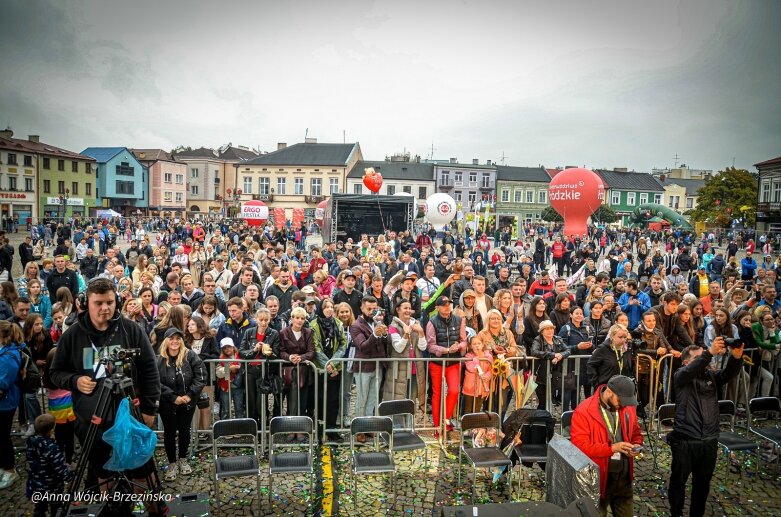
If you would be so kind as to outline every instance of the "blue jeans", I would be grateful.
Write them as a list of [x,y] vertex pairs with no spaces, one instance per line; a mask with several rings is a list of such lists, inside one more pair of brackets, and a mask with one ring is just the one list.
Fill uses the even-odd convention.
[[233,400],[234,408],[233,418],[245,418],[244,388],[236,388],[232,386],[230,392],[219,389],[220,403],[220,420],[228,419],[230,414],[229,410],[231,398]]

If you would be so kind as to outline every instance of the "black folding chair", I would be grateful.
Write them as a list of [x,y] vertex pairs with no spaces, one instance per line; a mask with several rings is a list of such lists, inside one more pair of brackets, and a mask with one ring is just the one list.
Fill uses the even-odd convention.
[[[272,484],[272,476],[276,474],[301,473],[309,473],[310,481],[310,497],[314,497],[314,478],[313,459],[314,425],[312,419],[307,416],[279,416],[272,418],[270,424],[269,449],[269,492],[268,496],[270,505],[273,491]],[[308,451],[289,450],[293,447],[300,447],[300,444],[284,446],[278,443],[275,445],[274,437],[279,434],[305,434],[308,438]],[[275,448],[284,450],[282,452],[276,452]]]
[[[734,432],[734,426],[736,414],[736,408],[735,403],[731,400],[719,400],[719,414],[720,418],[725,417],[729,418],[730,431],[719,432],[718,443],[724,449],[728,462],[730,453],[741,451],[746,452],[757,451],[758,461],[760,460],[759,455],[759,444]],[[728,467],[725,471],[725,479],[730,469]]]
[[498,414],[494,412],[482,412],[462,415],[458,467],[458,482],[460,486],[461,473],[462,453],[473,467],[472,486],[472,500],[475,501],[476,468],[508,467],[508,482],[511,487],[512,462],[498,446],[490,447],[465,447],[465,436],[468,431],[483,428],[494,428],[498,439],[500,431],[500,419]]
[[571,423],[574,411],[567,411],[561,414],[561,434],[564,438],[569,439],[571,438]]
[[[415,424],[414,420],[415,406],[414,401],[407,399],[383,401],[378,408],[379,416],[389,416],[395,421],[398,421],[392,417],[398,416],[404,418],[403,427],[394,427],[393,432],[393,448],[394,452],[407,451],[425,449],[425,465],[428,465],[428,448],[425,442],[415,431]],[[385,440],[385,436],[381,435],[381,439]],[[409,422],[409,426],[405,425]]]
[[[393,454],[394,447],[393,434],[393,423],[391,418],[386,416],[353,417],[350,427],[350,448],[352,460],[353,496],[354,507],[357,506],[358,493],[357,488],[357,474],[390,473],[394,498],[393,503],[395,507],[396,495],[396,484],[395,479],[396,467]],[[355,437],[359,434],[376,434],[386,434],[383,440],[387,445],[387,452],[380,450],[379,441],[375,439],[375,449],[370,452],[361,452],[356,449]]]
[[[212,448],[215,467],[215,475],[214,479],[216,499],[220,503],[220,496],[219,481],[226,478],[233,477],[255,476],[259,495],[261,486],[260,477],[261,472],[258,460],[258,448],[257,425],[255,419],[243,418],[221,420],[214,422],[212,430],[213,438]],[[226,445],[220,448],[219,443],[223,438],[234,437],[245,437],[252,436],[252,445],[246,444],[246,448],[252,447],[252,455],[247,454],[221,457],[217,454],[219,448],[227,449]]]
[[[781,418],[781,402],[778,398],[772,397],[760,397],[749,400],[749,431],[765,440],[769,441],[781,448],[781,427],[779,427],[779,422]],[[754,418],[757,413],[765,413],[769,420],[770,418],[769,412],[775,414],[773,427],[754,427]]]

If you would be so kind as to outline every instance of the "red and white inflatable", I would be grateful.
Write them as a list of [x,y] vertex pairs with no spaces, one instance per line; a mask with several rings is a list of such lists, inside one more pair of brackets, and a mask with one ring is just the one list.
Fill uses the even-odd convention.
[[242,203],[241,208],[241,218],[243,218],[249,226],[261,226],[269,219],[269,211],[268,207],[263,201],[252,200]]
[[323,226],[325,210],[329,201],[326,199],[318,204],[317,208],[315,210],[315,217],[317,224],[321,227]]

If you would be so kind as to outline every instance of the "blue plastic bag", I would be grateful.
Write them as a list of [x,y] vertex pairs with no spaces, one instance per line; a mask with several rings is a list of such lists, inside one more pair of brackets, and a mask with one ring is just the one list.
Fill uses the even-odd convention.
[[128,399],[124,397],[119,406],[114,425],[103,434],[103,440],[113,448],[112,455],[103,467],[112,471],[124,471],[138,468],[145,464],[153,455],[157,441],[157,436],[154,431],[133,417],[130,412]]

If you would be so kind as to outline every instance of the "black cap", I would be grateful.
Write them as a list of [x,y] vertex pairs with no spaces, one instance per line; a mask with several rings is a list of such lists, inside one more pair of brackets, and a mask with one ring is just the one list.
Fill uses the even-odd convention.
[[174,335],[178,335],[183,338],[184,338],[184,333],[180,330],[174,327],[172,327],[165,331],[164,338],[167,338],[166,339]]
[[352,277],[357,279],[357,277],[354,272],[351,271],[353,270],[346,270],[348,271],[344,274],[343,278]]
[[638,404],[635,394],[635,384],[629,377],[621,375],[614,376],[608,381],[607,386],[611,391],[617,395],[621,406],[637,406]]
[[448,297],[444,296],[440,296],[436,301],[434,306],[438,307],[447,305],[451,303],[451,301]]

